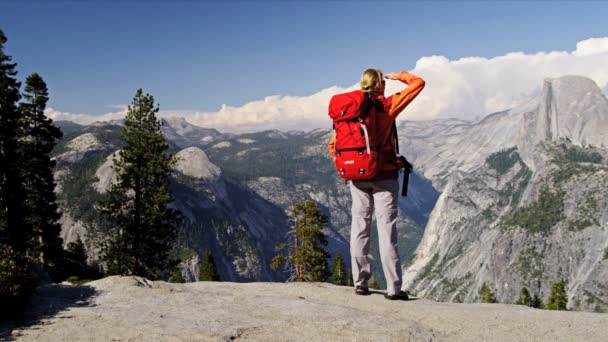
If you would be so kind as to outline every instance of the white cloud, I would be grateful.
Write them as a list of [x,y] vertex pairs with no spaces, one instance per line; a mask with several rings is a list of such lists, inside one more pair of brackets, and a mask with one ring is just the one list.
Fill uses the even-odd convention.
[[[411,72],[426,79],[426,88],[399,118],[417,120],[454,117],[465,119],[472,119],[513,107],[539,92],[544,78],[568,75],[580,75],[590,77],[604,90],[608,89],[608,37],[588,39],[578,42],[573,52],[558,51],[530,54],[514,52],[492,58],[472,57],[450,60],[443,56],[432,56],[420,58]],[[330,127],[331,123],[327,115],[327,105],[332,95],[357,88],[355,84],[348,88],[331,87],[309,96],[269,96],[261,100],[251,102],[239,107],[224,105],[216,112],[176,111],[167,110],[161,111],[161,116],[183,116],[191,123],[205,127],[211,127],[228,132],[258,131],[268,129],[293,130],[308,130],[321,127]],[[53,110],[48,110],[57,117],[84,123],[112,119],[124,116],[125,110],[123,105],[121,111],[94,117],[82,114],[61,113]],[[388,81],[386,95],[402,90],[404,85],[396,81]]]
[[111,108],[120,109],[121,110],[100,115],[82,114],[77,114],[59,111],[49,107],[45,110],[45,114],[49,117],[55,121],[63,120],[72,121],[77,123],[87,125],[99,121],[109,121],[124,118],[127,110],[126,106],[122,105],[116,105]]

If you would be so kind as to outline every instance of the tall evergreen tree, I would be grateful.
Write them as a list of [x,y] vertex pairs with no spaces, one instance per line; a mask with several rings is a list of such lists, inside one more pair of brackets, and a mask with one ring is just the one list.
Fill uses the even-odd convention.
[[532,299],[528,290],[526,287],[523,287],[520,292],[520,295],[518,299],[515,303],[516,305],[520,305],[531,306],[532,303]]
[[327,263],[329,255],[323,248],[328,243],[323,230],[327,225],[327,217],[323,215],[317,205],[312,200],[307,200],[296,204],[291,212],[291,216],[294,222],[291,241],[277,246],[275,249],[278,253],[272,261],[271,266],[275,270],[283,266],[290,275],[290,280],[325,282],[329,274]]
[[167,153],[168,145],[160,130],[161,122],[156,115],[160,109],[154,103],[154,98],[148,94],[144,95],[140,88],[128,109],[121,138],[125,144],[113,161],[113,166],[116,171],[117,181],[111,188],[108,194],[108,199],[101,203],[102,213],[113,226],[102,248],[102,254],[106,264],[106,269],[108,274],[137,275],[154,279],[159,278],[175,265],[175,261],[170,259],[169,255],[174,243],[178,223],[181,217],[178,212],[167,206],[173,200],[168,187],[169,178],[176,158]]
[[548,299],[546,306],[547,310],[568,310],[567,307],[568,300],[564,282],[558,281],[552,284],[551,292]]
[[339,251],[334,258],[333,262],[332,273],[332,283],[336,285],[347,285],[348,279],[347,281],[348,275],[346,272],[344,260],[341,253]]
[[23,187],[19,165],[22,154],[18,142],[21,130],[21,113],[18,109],[17,104],[21,97],[19,91],[21,85],[16,78],[17,72],[15,68],[16,64],[11,62],[12,58],[4,53],[4,46],[8,39],[0,29],[0,243],[11,246],[12,255],[24,255],[27,247],[27,242],[32,233],[25,221],[26,214]]
[[58,221],[61,217],[56,200],[53,172],[55,162],[50,158],[50,154],[57,142],[63,135],[60,129],[54,126],[51,119],[47,117],[44,113],[48,99],[48,91],[45,81],[35,73],[27,77],[23,96],[25,100],[20,106],[22,125],[22,137],[21,142],[23,153],[21,166],[24,185],[27,214],[26,215],[26,223],[32,230],[32,236],[29,242],[30,254],[36,256],[43,266],[52,270],[60,266],[63,258],[63,241],[60,236],[61,227]]
[[10,56],[5,54],[4,49],[7,39],[2,30],[0,30],[0,301],[2,308],[0,312],[0,318],[22,305],[34,286],[33,282],[29,277],[29,261],[26,257],[27,240],[31,237],[31,229],[26,223],[26,214],[21,167],[22,153],[19,141],[22,132],[21,123],[21,113],[18,109],[20,83],[16,78],[17,72]]
[[220,281],[220,279],[212,253],[208,250],[204,255],[199,272],[199,281]]

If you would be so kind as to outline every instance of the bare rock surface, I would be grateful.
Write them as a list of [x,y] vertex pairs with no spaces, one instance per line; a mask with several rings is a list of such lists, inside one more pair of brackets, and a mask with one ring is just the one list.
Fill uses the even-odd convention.
[[221,170],[216,165],[211,162],[205,152],[196,147],[190,147],[180,151],[175,155],[178,159],[175,168],[184,175],[198,179],[215,180],[221,175]]
[[100,193],[105,193],[110,190],[111,186],[117,182],[117,178],[116,173],[113,167],[113,158],[117,158],[120,159],[120,155],[119,151],[115,151],[115,152],[109,155],[104,162],[96,171],[95,175],[98,180],[92,184],[93,188],[97,190]]
[[69,142],[67,146],[73,151],[84,152],[101,147],[101,144],[97,138],[93,133],[85,133],[75,138]]
[[80,286],[57,284],[39,287],[22,321],[5,323],[0,326],[0,337],[10,340],[25,341],[227,341],[239,339],[258,341],[506,341],[604,341],[608,333],[608,315],[582,312],[563,312],[538,310],[520,306],[495,304],[460,304],[432,302],[427,300],[387,301],[379,291],[369,296],[356,296],[351,288],[322,283],[246,283],[204,282],[174,284],[135,277],[112,276]]

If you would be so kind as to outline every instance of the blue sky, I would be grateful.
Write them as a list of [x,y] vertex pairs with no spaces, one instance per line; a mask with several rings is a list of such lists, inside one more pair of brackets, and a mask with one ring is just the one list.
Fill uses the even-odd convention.
[[449,2],[333,2],[309,1],[287,2],[276,1],[206,2],[155,1],[89,2],[62,1],[44,2],[0,2],[0,26],[9,40],[4,49],[18,64],[21,79],[31,72],[39,72],[49,85],[51,98],[49,106],[57,110],[72,113],[102,114],[115,110],[110,106],[129,103],[138,86],[155,96],[162,109],[211,112],[219,110],[221,105],[240,106],[270,95],[308,96],[333,85],[348,87],[355,83],[364,68],[377,67],[387,71],[413,69],[420,57],[442,55],[451,60],[473,56],[491,58],[515,51],[531,54],[543,51],[573,51],[577,42],[588,38],[608,36],[606,21],[608,2]]

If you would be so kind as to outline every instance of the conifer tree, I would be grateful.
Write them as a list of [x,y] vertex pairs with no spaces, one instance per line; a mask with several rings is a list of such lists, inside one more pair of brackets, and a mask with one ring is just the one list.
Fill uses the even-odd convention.
[[548,299],[546,306],[547,310],[568,310],[567,307],[568,300],[564,282],[558,281],[552,284],[551,292]]
[[332,283],[336,285],[346,285],[348,276],[345,269],[345,264],[341,253],[339,251],[334,258],[333,262],[332,273]]
[[375,277],[376,276],[372,274],[372,275],[369,281],[368,286],[371,289],[379,289],[379,285]]
[[59,221],[61,217],[56,200],[53,172],[55,162],[49,157],[57,141],[63,135],[60,129],[54,126],[51,119],[47,117],[44,113],[48,99],[48,91],[45,81],[35,73],[27,77],[23,96],[25,100],[20,106],[22,126],[22,135],[21,144],[23,153],[21,166],[26,208],[26,224],[33,230],[29,243],[30,254],[36,256],[42,265],[53,273],[53,269],[60,268],[64,256],[64,252],[62,247],[63,241],[60,236],[61,227]]
[[102,213],[113,226],[102,248],[102,254],[106,264],[106,269],[108,274],[137,275],[154,279],[159,278],[175,265],[175,261],[170,259],[169,255],[176,238],[176,228],[180,220],[180,214],[167,206],[172,200],[168,185],[170,175],[176,159],[167,153],[168,145],[160,130],[161,122],[156,115],[160,109],[154,103],[154,98],[148,94],[144,95],[140,88],[128,109],[121,138],[125,145],[113,159],[113,166],[116,171],[117,181],[108,193],[109,198],[101,203]]
[[[296,204],[291,212],[291,216],[294,222],[291,241],[288,243],[279,244],[275,249],[279,253],[272,261],[271,268],[275,270],[283,266],[290,275],[290,280],[303,281],[310,281],[325,282],[329,273],[327,263],[329,255],[323,248],[328,243],[323,230],[327,225],[327,217],[323,215],[317,205],[312,200],[307,200]],[[282,254],[283,250],[286,254]]]
[[25,255],[28,240],[31,235],[31,230],[25,221],[26,215],[23,187],[21,176],[20,164],[22,153],[19,144],[21,129],[21,113],[18,109],[17,104],[21,97],[19,91],[21,85],[16,78],[16,64],[11,62],[12,58],[4,53],[4,46],[7,41],[5,34],[0,29],[0,244],[10,245],[11,255]]
[[180,267],[176,267],[169,277],[168,282],[173,283],[184,283],[185,281],[179,268]]
[[66,247],[66,249],[70,256],[71,257],[76,261],[86,264],[87,260],[87,255],[85,246],[82,240],[81,240],[79,236],[78,239],[74,242],[69,242]]
[[530,306],[531,307],[539,309],[544,309],[544,304],[541,295],[538,294],[540,293],[535,293],[533,297],[532,298]]
[[199,281],[220,281],[220,279],[212,253],[208,250],[204,255],[201,265],[199,273]]
[[21,168],[22,154],[19,142],[21,135],[21,113],[18,109],[20,83],[16,78],[16,64],[11,62],[12,58],[4,53],[4,49],[7,39],[2,30],[0,30],[0,304],[0,318],[22,304],[27,297],[33,287],[33,283],[29,277],[29,262],[26,256],[27,241],[31,236],[31,228],[25,223],[26,216],[25,201],[23,194],[23,184]]
[[516,305],[520,305],[531,306],[532,303],[532,299],[528,290],[526,287],[523,287],[520,292],[520,295],[518,299],[515,303]]
[[495,295],[488,286],[484,283],[480,291],[481,297],[481,303],[497,303]]

